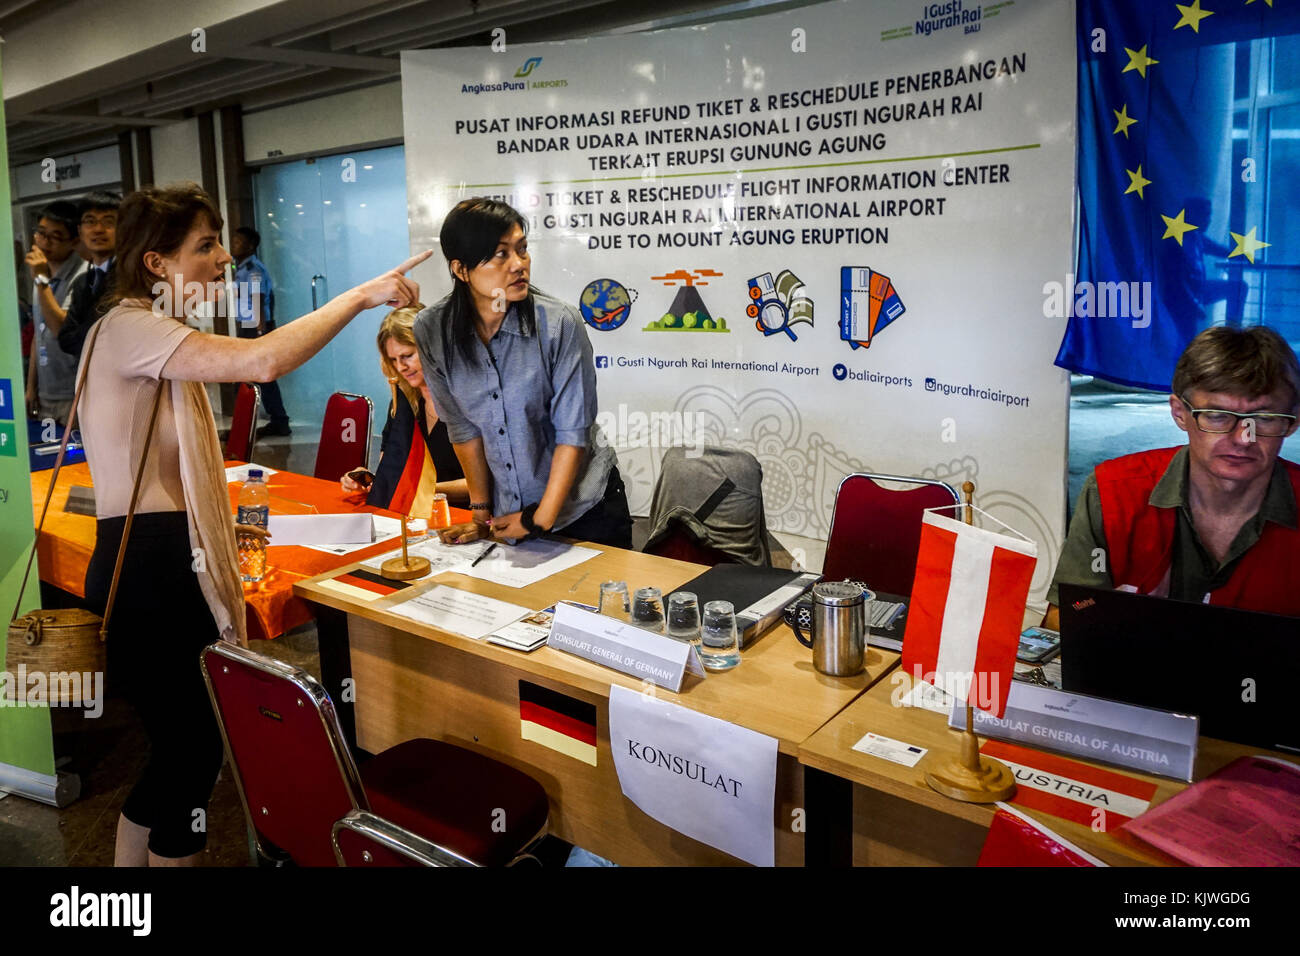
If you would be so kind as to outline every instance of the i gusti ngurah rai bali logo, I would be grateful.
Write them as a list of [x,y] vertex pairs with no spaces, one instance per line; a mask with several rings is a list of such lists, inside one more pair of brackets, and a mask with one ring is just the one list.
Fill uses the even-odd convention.
[[514,72],[514,78],[496,82],[462,83],[462,92],[476,95],[484,93],[518,92],[533,89],[550,89],[568,87],[567,78],[532,79],[540,71],[544,57],[536,56],[525,60]]
[[988,4],[979,4],[961,0],[946,0],[942,2],[925,3],[921,8],[919,16],[913,23],[882,31],[881,40],[898,39],[909,36],[929,36],[933,33],[953,29],[959,29],[966,34],[979,32],[984,21],[995,17],[1006,8],[1014,5],[1015,0],[1009,0]]

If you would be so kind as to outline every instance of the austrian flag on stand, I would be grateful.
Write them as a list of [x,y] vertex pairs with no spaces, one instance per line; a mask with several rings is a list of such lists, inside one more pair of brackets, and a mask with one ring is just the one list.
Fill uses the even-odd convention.
[[946,509],[930,509],[924,513],[917,564],[902,654],[903,669],[996,716],[1002,718],[1014,671],[1014,664],[1031,580],[1036,564],[1036,544],[980,510],[972,510],[1009,531],[1010,535],[976,527],[937,513]]

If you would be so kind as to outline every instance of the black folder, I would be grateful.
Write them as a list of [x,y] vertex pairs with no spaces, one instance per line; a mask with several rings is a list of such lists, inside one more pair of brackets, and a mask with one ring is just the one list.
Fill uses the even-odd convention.
[[702,612],[706,602],[721,600],[730,601],[735,608],[741,647],[747,646],[779,620],[786,606],[805,592],[822,577],[818,574],[777,568],[729,564],[719,564],[676,589],[696,594]]

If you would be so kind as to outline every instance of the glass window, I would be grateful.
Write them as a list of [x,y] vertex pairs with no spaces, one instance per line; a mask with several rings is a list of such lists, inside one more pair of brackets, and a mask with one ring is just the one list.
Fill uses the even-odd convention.
[[[409,256],[409,242],[404,151],[401,145],[262,167],[255,177],[255,207],[262,240],[260,254],[274,281],[277,326],[303,315],[334,296],[399,264]],[[378,308],[359,315],[312,360],[280,381],[284,402],[296,429],[319,426],[327,399],[334,391],[347,391],[369,396],[375,407],[374,435],[381,432],[392,393],[380,370],[375,335],[387,308]]]

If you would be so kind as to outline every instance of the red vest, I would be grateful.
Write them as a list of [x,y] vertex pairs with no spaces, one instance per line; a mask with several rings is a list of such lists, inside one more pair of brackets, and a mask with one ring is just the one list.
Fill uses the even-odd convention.
[[[1167,448],[1136,453],[1104,462],[1095,469],[1111,576],[1115,586],[1132,585],[1143,594],[1154,592],[1171,568],[1176,509],[1151,506],[1147,500],[1179,448]],[[1209,595],[1212,604],[1300,617],[1300,531],[1265,520],[1259,540],[1242,555],[1226,584]],[[1283,459],[1296,498],[1300,501],[1300,466]]]

